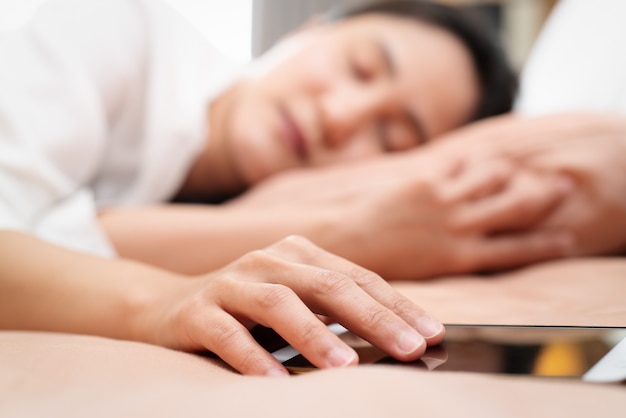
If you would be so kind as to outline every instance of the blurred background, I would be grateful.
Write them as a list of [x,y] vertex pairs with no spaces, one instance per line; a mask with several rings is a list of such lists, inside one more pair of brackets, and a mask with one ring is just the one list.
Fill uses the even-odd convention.
[[[186,17],[200,32],[225,54],[241,61],[246,61],[262,53],[284,34],[295,28],[316,14],[320,13],[337,4],[339,0],[164,0]],[[542,24],[557,0],[432,0],[465,7],[475,7],[488,15],[489,21],[497,27],[509,52],[512,62],[519,68],[523,65],[529,50]],[[20,27],[45,0],[0,0],[0,31],[9,32]],[[350,0],[356,2],[362,0]]]

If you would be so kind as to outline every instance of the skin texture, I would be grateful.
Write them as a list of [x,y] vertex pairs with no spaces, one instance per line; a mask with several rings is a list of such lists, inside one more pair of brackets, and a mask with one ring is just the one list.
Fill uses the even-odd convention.
[[269,210],[302,214],[319,210],[338,214],[338,223],[332,234],[320,232],[311,236],[322,246],[378,272],[390,280],[431,278],[440,275],[508,268],[562,256],[569,252],[569,239],[567,231],[557,228],[547,228],[538,232],[526,229],[544,218],[555,209],[570,192],[572,186],[566,178],[559,175],[540,177],[530,172],[514,173],[513,166],[505,161],[491,161],[487,164],[465,164],[462,158],[440,158],[439,151],[426,148],[374,161],[315,172],[288,173],[254,189],[232,202],[233,206],[256,207],[258,211]]
[[322,166],[366,159],[383,153],[407,150],[468,121],[478,102],[478,83],[470,56],[459,40],[443,29],[411,19],[369,14],[334,23],[307,27],[292,35],[252,67],[249,74],[220,96],[211,106],[210,115],[211,132],[204,152],[192,168],[182,193],[206,196],[213,192],[232,193],[255,184],[273,174],[287,169]]
[[378,275],[322,250],[301,237],[289,237],[265,249],[249,253],[221,270],[195,277],[187,277],[120,259],[108,260],[65,250],[18,232],[0,231],[2,279],[0,283],[0,329],[42,330],[95,335],[146,342],[186,351],[210,350],[243,374],[286,376],[288,371],[252,338],[247,329],[257,324],[273,328],[320,368],[349,366],[358,363],[358,354],[328,330],[317,314],[343,324],[395,357],[404,360],[417,359],[428,345],[440,342],[444,334],[442,325],[429,317],[421,309],[398,293]]
[[[508,182],[497,187],[498,193],[480,195],[480,199],[456,201],[448,212],[442,207],[433,211],[412,231],[413,240],[399,241],[402,226],[407,232],[411,222],[398,217],[398,230],[392,234],[388,221],[400,211],[392,203],[365,222],[357,222],[364,236],[376,237],[369,253],[365,244],[357,247],[362,259],[349,253],[350,246],[344,240],[345,250],[337,247],[336,251],[392,278],[405,277],[425,277],[439,274],[518,266],[537,261],[542,254],[547,257],[622,254],[626,244],[626,200],[622,192],[626,187],[626,173],[623,162],[626,158],[626,118],[618,115],[586,113],[557,114],[530,118],[508,115],[477,123],[449,134],[432,144],[400,157],[394,168],[369,164],[360,174],[353,168],[345,170],[355,175],[338,176],[324,185],[322,176],[310,177],[309,188],[292,177],[282,183],[275,181],[274,187],[261,187],[250,193],[250,200],[257,200],[265,205],[273,199],[281,204],[301,198],[311,205],[315,197],[310,190],[319,187],[321,199],[328,198],[330,188],[339,195],[352,196],[340,184],[364,183],[360,204],[369,209],[376,207],[369,199],[376,193],[376,185],[386,174],[405,175],[400,161],[405,158],[434,174],[436,163],[458,161],[465,165],[465,172],[458,178],[494,178],[494,164],[509,164]],[[480,250],[481,241],[470,240],[467,248],[462,245],[472,231],[482,231],[483,243],[500,243],[508,251],[484,253]],[[413,252],[413,260],[419,260],[420,269],[411,267],[410,258],[401,258],[402,251],[415,247],[419,230],[429,232],[420,251]],[[392,186],[386,183],[387,199],[379,201],[397,203],[400,208],[404,200],[391,192]],[[430,183],[433,190],[445,190],[446,182],[440,178]],[[407,271],[391,270],[390,256],[394,261],[403,260],[401,264]],[[359,212],[355,205],[346,217],[345,225],[357,217]],[[391,250],[376,258],[381,247]],[[422,199],[419,204],[428,206],[428,199]],[[535,238],[530,241],[523,241],[529,234]],[[307,198],[296,190],[306,190]],[[490,254],[494,257],[482,258],[480,254]],[[551,251],[547,246],[558,243]],[[433,267],[429,268],[429,260],[434,260]],[[522,242],[529,244],[522,250]]]
[[626,118],[620,115],[585,113],[565,113],[529,118],[506,116],[483,122],[450,135],[439,143],[444,158],[452,158],[459,153],[458,145],[461,141],[471,150],[470,157],[478,162],[498,158],[506,159],[516,166],[533,172],[540,176],[566,175],[574,188],[555,212],[537,225],[536,230],[555,228],[568,231],[572,240],[569,255],[576,256],[611,254],[622,254],[626,243],[626,199],[622,191],[626,188],[626,170],[623,163],[626,158]]

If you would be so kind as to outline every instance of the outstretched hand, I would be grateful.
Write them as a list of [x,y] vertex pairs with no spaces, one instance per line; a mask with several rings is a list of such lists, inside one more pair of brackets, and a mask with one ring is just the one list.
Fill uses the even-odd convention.
[[304,238],[291,236],[267,248],[249,253],[222,269],[204,276],[181,282],[176,290],[166,292],[156,300],[149,316],[151,323],[145,328],[153,330],[152,338],[162,345],[189,351],[207,349],[215,353],[241,373],[259,375],[286,375],[287,371],[277,360],[254,340],[249,331],[256,323],[272,328],[315,365],[321,368],[350,366],[358,363],[357,353],[330,331],[317,315],[322,315],[343,325],[397,359],[409,361],[419,358],[428,346],[439,343],[444,335],[443,325],[431,318],[421,309],[397,292],[379,276],[339,257],[320,249]]
[[106,337],[140,341],[188,351],[211,350],[240,373],[260,375],[287,375],[286,369],[253,338],[249,330],[257,324],[272,328],[319,368],[350,366],[358,363],[358,355],[325,326],[325,320],[338,322],[397,359],[411,361],[420,357],[428,345],[437,344],[443,339],[445,331],[441,323],[431,318],[421,309],[394,289],[378,275],[323,250],[302,237],[290,236],[264,249],[251,252],[219,270],[200,276],[185,276],[120,258],[106,259],[64,249],[40,240],[28,234],[14,231],[0,231],[0,329],[33,330],[97,335]]

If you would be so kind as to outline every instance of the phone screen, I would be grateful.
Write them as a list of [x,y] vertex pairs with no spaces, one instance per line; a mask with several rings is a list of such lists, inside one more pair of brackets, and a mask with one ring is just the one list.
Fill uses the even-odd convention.
[[[459,371],[561,377],[582,378],[621,342],[622,352],[618,354],[613,353],[614,363],[621,367],[626,367],[626,328],[606,327],[572,327],[465,325],[446,324],[446,336],[442,344],[429,348],[419,360],[408,363],[395,360],[339,325],[335,324],[329,327],[343,340],[355,349],[359,355],[360,364],[394,364],[436,371]],[[273,353],[291,373],[297,374],[315,370],[314,366],[289,346]],[[618,375],[613,381],[622,381],[626,375]]]

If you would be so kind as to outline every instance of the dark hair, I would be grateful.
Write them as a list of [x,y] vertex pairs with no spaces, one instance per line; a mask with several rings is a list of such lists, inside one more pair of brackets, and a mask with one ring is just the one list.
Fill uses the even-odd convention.
[[518,87],[517,77],[500,43],[500,38],[492,24],[475,10],[460,7],[448,6],[423,0],[407,0],[389,1],[373,1],[353,6],[343,5],[331,10],[327,17],[331,21],[340,20],[365,14],[374,13],[386,14],[411,19],[415,19],[445,29],[454,35],[465,45],[473,60],[480,83],[481,97],[472,117],[471,121],[508,112],[512,107]]

